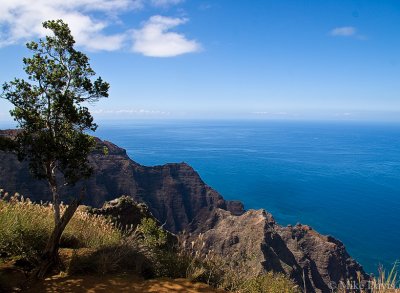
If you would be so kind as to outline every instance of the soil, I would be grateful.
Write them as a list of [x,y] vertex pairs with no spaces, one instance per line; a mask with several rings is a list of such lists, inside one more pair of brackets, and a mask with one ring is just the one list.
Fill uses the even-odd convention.
[[104,292],[115,293],[119,292],[146,293],[154,292],[161,293],[173,292],[192,293],[202,292],[209,293],[226,292],[214,289],[203,283],[195,283],[185,279],[158,279],[146,280],[136,275],[127,273],[123,274],[105,275],[83,275],[71,276],[64,274],[54,275],[32,285],[28,288],[23,290],[20,289],[27,279],[27,274],[15,265],[14,261],[0,264],[0,292],[30,292],[34,293],[57,292],[75,292],[79,293],[84,292],[90,293],[95,292]]

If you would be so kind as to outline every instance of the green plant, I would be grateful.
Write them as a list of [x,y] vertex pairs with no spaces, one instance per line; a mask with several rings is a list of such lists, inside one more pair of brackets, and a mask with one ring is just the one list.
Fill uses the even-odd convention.
[[143,218],[137,228],[137,231],[141,234],[143,238],[142,239],[144,245],[150,248],[159,248],[165,246],[167,243],[167,234],[165,230],[160,227],[154,219],[150,218]]

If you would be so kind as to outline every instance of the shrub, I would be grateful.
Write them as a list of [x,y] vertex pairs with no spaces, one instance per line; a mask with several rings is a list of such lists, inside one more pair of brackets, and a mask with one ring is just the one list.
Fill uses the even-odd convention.
[[137,232],[142,235],[142,240],[143,245],[148,247],[149,248],[158,249],[156,248],[164,247],[167,243],[167,232],[163,229],[157,225],[157,223],[154,219],[150,218],[143,218],[137,228]]

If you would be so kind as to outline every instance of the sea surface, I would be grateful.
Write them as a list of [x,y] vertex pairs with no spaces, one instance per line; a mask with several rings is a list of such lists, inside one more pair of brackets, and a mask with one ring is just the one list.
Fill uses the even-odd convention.
[[204,181],[218,191],[227,199],[237,199],[243,201],[247,209],[267,209],[281,225],[301,223],[308,224],[321,233],[333,235],[345,244],[349,252],[369,272],[376,272],[379,264],[389,268],[400,256],[400,124],[353,122],[314,122],[256,121],[151,121],[109,122],[102,123],[96,134],[126,149],[132,159],[143,165],[158,165],[170,162],[187,162],[198,172]]
[[273,215],[277,222],[283,225],[301,223],[309,225],[321,233],[333,235],[344,243],[350,255],[363,265],[367,272],[376,272],[380,264],[389,269],[400,256],[400,124],[356,122],[329,122],[261,121],[159,121],[102,121],[96,135],[125,148],[132,159],[143,165],[158,165],[170,162],[187,162],[198,172],[204,181],[228,199],[242,200],[246,209],[265,209]]

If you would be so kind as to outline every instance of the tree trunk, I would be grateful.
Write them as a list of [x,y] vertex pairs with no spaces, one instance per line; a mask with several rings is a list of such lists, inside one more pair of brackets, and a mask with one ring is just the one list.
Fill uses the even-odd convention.
[[76,211],[82,200],[84,195],[84,190],[83,188],[79,197],[79,198],[73,200],[69,205],[63,214],[59,222],[55,227],[47,243],[46,247],[42,256],[42,261],[38,268],[34,273],[34,277],[38,278],[42,278],[48,273],[50,269],[59,264],[59,259],[58,252],[60,240],[63,232]]
[[59,198],[57,180],[55,174],[55,164],[56,163],[52,162],[47,164],[47,168],[46,169],[49,186],[52,193],[52,200],[54,215],[54,220],[55,228],[59,225],[61,220],[60,205],[60,200]]

